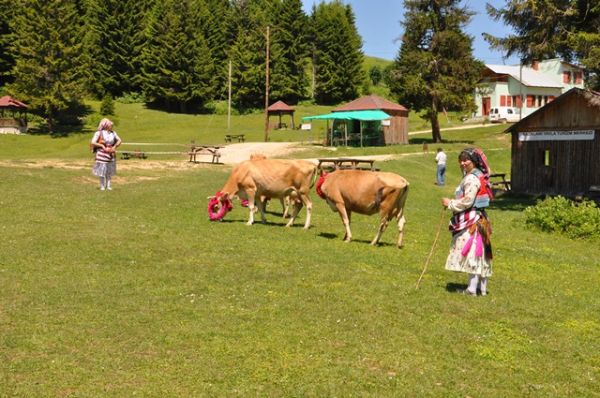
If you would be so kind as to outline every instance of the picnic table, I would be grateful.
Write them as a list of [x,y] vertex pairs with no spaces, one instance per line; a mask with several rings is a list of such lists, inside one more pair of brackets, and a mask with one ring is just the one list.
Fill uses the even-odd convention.
[[318,158],[318,167],[322,169],[324,164],[331,164],[331,166],[325,166],[336,170],[339,169],[359,169],[366,170],[377,171],[378,169],[374,167],[375,160],[371,159],[347,158]]
[[126,160],[133,158],[142,159],[146,159],[147,157],[146,153],[142,151],[138,150],[134,150],[136,151],[118,151],[121,155],[121,159]]
[[245,135],[243,134],[228,134],[226,135],[225,136],[225,142],[230,142],[230,144],[233,140],[237,140],[239,142],[245,142]]
[[493,173],[495,174],[490,174],[490,182],[493,188],[500,188],[505,191],[511,191],[511,181],[506,179],[506,173]]
[[198,163],[197,156],[200,155],[207,155],[211,156],[211,163],[218,163],[221,155],[219,150],[224,146],[208,145],[192,145],[190,152],[188,154],[190,157],[189,161],[194,163]]

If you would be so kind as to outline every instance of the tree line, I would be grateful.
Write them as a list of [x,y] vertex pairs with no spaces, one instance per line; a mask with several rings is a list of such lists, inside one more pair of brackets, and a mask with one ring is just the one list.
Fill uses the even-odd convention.
[[149,105],[176,112],[202,112],[210,102],[227,99],[229,81],[232,87],[232,105],[240,111],[262,107],[265,101],[266,43],[269,39],[269,97],[280,99],[293,105],[302,100],[312,99],[321,104],[331,104],[354,99],[367,76],[363,71],[362,40],[358,33],[352,8],[340,0],[314,5],[310,16],[302,10],[302,0],[74,0],[0,0],[0,71],[2,90],[17,97],[30,105],[33,113],[43,117],[50,132],[58,126],[73,123],[81,116],[83,98],[116,98],[131,94],[140,95]]
[[[32,112],[43,117],[49,130],[54,131],[58,125],[75,123],[82,114],[84,97],[109,99],[131,94],[143,98],[149,105],[180,112],[203,112],[210,103],[228,98],[228,82],[232,87],[232,103],[240,112],[261,107],[265,104],[266,42],[270,42],[269,61],[270,85],[269,96],[293,105],[308,98],[319,104],[333,104],[354,99],[364,87],[367,77],[363,70],[362,40],[358,33],[352,8],[339,0],[315,3],[307,16],[300,0],[8,0],[0,0],[0,89],[30,104]],[[483,64],[473,57],[472,38],[463,31],[474,14],[462,0],[404,0],[405,14],[399,28],[400,48],[393,64],[384,71],[373,69],[368,74],[372,82],[384,81],[397,101],[431,122],[434,142],[442,141],[437,113],[448,110],[468,111],[474,109],[473,94]],[[590,88],[600,90],[600,0],[512,0],[498,9],[487,4],[487,15],[514,29],[507,37],[484,36],[492,48],[500,49],[506,57],[517,55],[523,64],[560,56],[564,61],[581,63],[586,69],[586,82]]]

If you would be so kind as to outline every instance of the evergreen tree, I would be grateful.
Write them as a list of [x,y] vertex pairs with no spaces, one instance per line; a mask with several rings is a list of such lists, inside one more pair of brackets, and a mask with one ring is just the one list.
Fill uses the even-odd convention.
[[507,25],[512,27],[515,33],[503,38],[495,37],[488,34],[484,34],[485,39],[491,44],[492,48],[503,50],[506,56],[518,55],[522,61],[527,64],[535,60],[549,59],[558,56],[567,61],[579,61],[585,68],[589,79],[586,83],[594,89],[600,89],[600,15],[600,0],[513,0],[503,8],[495,8],[488,4],[487,8],[488,14],[496,20],[500,20]]
[[402,23],[404,30],[400,51],[395,61],[390,83],[390,91],[397,96],[400,103],[415,111],[425,110],[423,118],[431,122],[433,142],[438,142],[442,140],[438,118],[438,113],[445,109],[472,109],[473,105],[472,93],[479,78],[482,64],[472,57],[472,38],[461,30],[470,20],[473,14],[465,7],[460,7],[460,0],[405,0],[405,19]]
[[188,112],[193,110],[189,107],[201,107],[212,95],[212,82],[213,68],[212,59],[203,32],[201,19],[203,3],[195,0],[164,0],[157,3],[148,18],[147,35],[147,43],[142,52],[142,86],[147,99],[154,104],[182,112]]
[[214,87],[214,97],[217,99],[223,99],[227,98],[228,92],[228,83],[229,51],[235,39],[235,34],[231,23],[232,17],[232,7],[229,0],[206,0],[206,16],[202,18],[205,19],[204,32],[210,52],[212,56],[214,65],[214,70],[212,86]]
[[12,18],[12,12],[14,8],[9,6],[13,3],[11,0],[0,0],[0,87],[11,81],[9,74],[13,67],[15,62],[10,53],[9,46],[11,39],[9,24],[9,22]]
[[273,27],[272,31],[271,82],[271,94],[272,98],[280,99],[290,104],[297,104],[300,99],[306,98],[307,94],[308,78],[306,74],[306,61],[309,54],[309,48],[305,32],[308,19],[302,8],[302,0],[283,0],[275,2],[272,18]]
[[11,93],[28,104],[31,112],[45,118],[47,130],[55,134],[59,125],[77,123],[82,113],[82,101],[85,91],[84,86],[87,76],[81,42],[82,32],[82,20],[79,16],[75,0],[57,0],[50,2],[43,0],[25,0],[13,3],[15,8],[11,26],[14,36],[10,43],[10,50],[16,62],[12,73],[15,81],[8,87]]
[[369,76],[373,85],[376,86],[381,82],[383,75],[381,68],[376,65],[375,65],[370,68],[369,72]]
[[236,39],[230,50],[230,58],[232,62],[232,99],[236,107],[242,111],[250,109],[263,107],[265,102],[266,60],[266,31],[267,21],[265,12],[269,5],[261,0],[235,0],[234,7]]
[[314,61],[315,65],[315,97],[318,103],[329,104],[356,98],[365,77],[362,67],[363,61],[363,55],[361,50],[362,42],[355,25],[354,15],[350,6],[344,6],[339,0],[335,0],[330,3],[321,3],[314,9],[313,26],[315,45]]
[[129,92],[139,91],[137,76],[140,71],[140,54],[144,39],[143,30],[145,16],[152,2],[143,2],[136,0],[88,0],[86,11],[86,27],[85,44],[91,60],[89,68],[92,75],[89,84],[90,92],[101,98],[105,92],[117,97]]

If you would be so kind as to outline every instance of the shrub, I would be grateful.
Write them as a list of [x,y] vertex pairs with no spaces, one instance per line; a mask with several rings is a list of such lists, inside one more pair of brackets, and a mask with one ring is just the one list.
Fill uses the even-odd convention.
[[526,224],[534,226],[546,232],[558,232],[566,235],[571,238],[596,238],[600,237],[600,211],[595,202],[587,200],[579,203],[574,202],[561,196],[549,198],[537,202],[535,206],[528,207],[525,211]]
[[101,103],[100,112],[101,113],[105,115],[114,115],[115,110],[114,107],[114,102],[112,97],[110,94],[106,94],[103,98]]

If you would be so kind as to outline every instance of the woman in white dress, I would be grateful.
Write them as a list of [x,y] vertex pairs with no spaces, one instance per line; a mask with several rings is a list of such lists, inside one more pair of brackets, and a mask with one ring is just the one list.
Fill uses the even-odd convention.
[[117,173],[116,166],[116,149],[122,142],[119,136],[113,130],[113,122],[105,117],[100,122],[98,128],[91,141],[91,144],[94,149],[95,155],[95,163],[93,167],[93,174],[99,177],[100,190],[111,190],[111,177]]
[[460,153],[458,158],[464,177],[456,190],[454,199],[442,198],[442,205],[454,213],[449,226],[452,236],[450,251],[445,266],[446,270],[468,273],[469,277],[468,287],[462,293],[475,296],[479,287],[482,296],[487,295],[487,285],[488,279],[492,274],[492,254],[490,238],[491,232],[491,226],[485,209],[489,206],[492,195],[489,179],[490,169],[485,156],[478,148],[467,148]]

